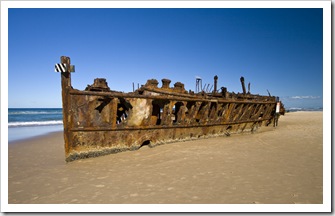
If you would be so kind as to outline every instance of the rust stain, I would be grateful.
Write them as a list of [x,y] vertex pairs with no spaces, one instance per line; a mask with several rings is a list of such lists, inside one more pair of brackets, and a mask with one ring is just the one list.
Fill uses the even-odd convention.
[[[186,91],[183,83],[177,82],[170,88],[171,80],[162,78],[162,87],[158,86],[159,82],[155,79],[150,79],[142,86],[133,92],[126,93],[110,90],[105,78],[96,78],[93,84],[87,86],[85,90],[74,89],[71,85],[71,75],[69,70],[61,74],[65,150],[66,162],[91,157],[95,157],[118,152],[138,149],[143,145],[155,146],[166,143],[218,136],[228,136],[235,133],[253,132],[262,126],[277,125],[279,116],[285,114],[285,108],[280,102],[280,112],[276,111],[276,107],[279,97],[255,95],[250,93],[250,83],[247,93],[244,84],[244,78],[241,76],[241,81],[243,93],[229,93],[226,87],[222,87],[218,91],[217,83],[218,77],[214,76],[214,90],[205,92],[205,88],[200,92]],[[70,57],[61,56],[61,62],[70,65]]]

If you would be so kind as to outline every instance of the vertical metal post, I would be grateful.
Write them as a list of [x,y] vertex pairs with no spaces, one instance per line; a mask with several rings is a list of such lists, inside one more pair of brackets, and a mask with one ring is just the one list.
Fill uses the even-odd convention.
[[196,87],[195,92],[198,93],[200,92],[200,87],[202,92],[202,79],[200,77],[196,77]]
[[244,81],[244,77],[241,77],[240,79],[242,86],[243,94],[246,94],[246,91]]
[[213,91],[214,95],[217,91],[217,83],[218,77],[216,74],[214,77],[214,93]]
[[112,111],[112,117],[111,121],[112,123],[112,128],[114,129],[116,128],[117,116],[117,108],[119,100],[118,98],[113,98],[112,101],[111,109]]
[[61,63],[63,64],[67,64],[66,71],[61,73],[61,83],[62,91],[63,115],[64,135],[64,144],[66,155],[69,153],[70,133],[70,126],[69,124],[72,118],[71,113],[71,104],[69,92],[71,88],[71,84],[70,63],[70,58],[62,55],[61,59]]

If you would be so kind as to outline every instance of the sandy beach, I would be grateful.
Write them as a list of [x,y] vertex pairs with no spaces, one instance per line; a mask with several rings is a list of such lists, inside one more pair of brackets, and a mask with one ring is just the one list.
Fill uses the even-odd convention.
[[323,137],[322,112],[292,112],[280,117],[278,128],[270,127],[256,133],[172,143],[150,148],[145,146],[136,151],[130,151],[66,163],[63,144],[63,136],[61,132],[9,144],[8,204],[74,204],[78,203],[105,204],[253,204],[263,203],[268,204],[323,204]]

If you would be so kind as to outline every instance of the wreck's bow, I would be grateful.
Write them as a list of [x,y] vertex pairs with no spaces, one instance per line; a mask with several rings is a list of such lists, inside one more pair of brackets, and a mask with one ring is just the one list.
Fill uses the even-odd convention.
[[[167,79],[162,79],[162,86],[158,88],[158,81],[154,79],[148,80],[145,85],[133,92],[125,93],[110,90],[105,79],[95,79],[93,84],[88,86],[84,91],[73,89],[71,85],[71,71],[74,71],[74,67],[70,65],[70,58],[62,56],[60,64],[56,64],[56,70],[61,72],[62,88],[64,134],[66,161],[70,161],[82,158],[93,157],[128,150],[135,150],[146,144],[153,146],[165,143],[232,134],[244,132],[252,132],[261,126],[276,125],[279,115],[276,109],[278,98],[271,96],[263,96],[250,94],[250,83],[247,93],[244,84],[244,78],[241,77],[243,92],[237,94],[228,92],[226,88],[222,87],[220,92],[217,88],[217,76],[214,77],[214,90],[205,92],[202,87],[202,91],[195,93],[191,91],[185,91],[183,83],[177,82],[170,88],[171,81]],[[284,112],[283,105],[280,111]]]

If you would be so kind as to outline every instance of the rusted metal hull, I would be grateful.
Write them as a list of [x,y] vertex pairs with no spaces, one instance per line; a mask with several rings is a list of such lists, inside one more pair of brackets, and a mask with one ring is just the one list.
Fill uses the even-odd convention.
[[[170,80],[163,79],[161,88],[157,87],[157,80],[149,80],[145,85],[133,92],[127,93],[118,92],[110,90],[105,79],[96,79],[93,85],[89,85],[83,92],[72,88],[70,76],[62,73],[62,85],[65,151],[66,161],[99,156],[129,150],[135,150],[144,145],[154,146],[166,143],[219,136],[228,136],[235,133],[254,132],[260,127],[274,124],[279,116],[275,112],[278,99],[276,97],[245,94],[236,94],[223,91],[219,93],[216,86],[217,76],[215,78],[214,92],[209,93],[202,92],[197,94],[193,92],[186,92],[182,83],[176,82],[173,88],[169,88]],[[62,63],[66,62],[70,65],[68,57],[62,57]]]

